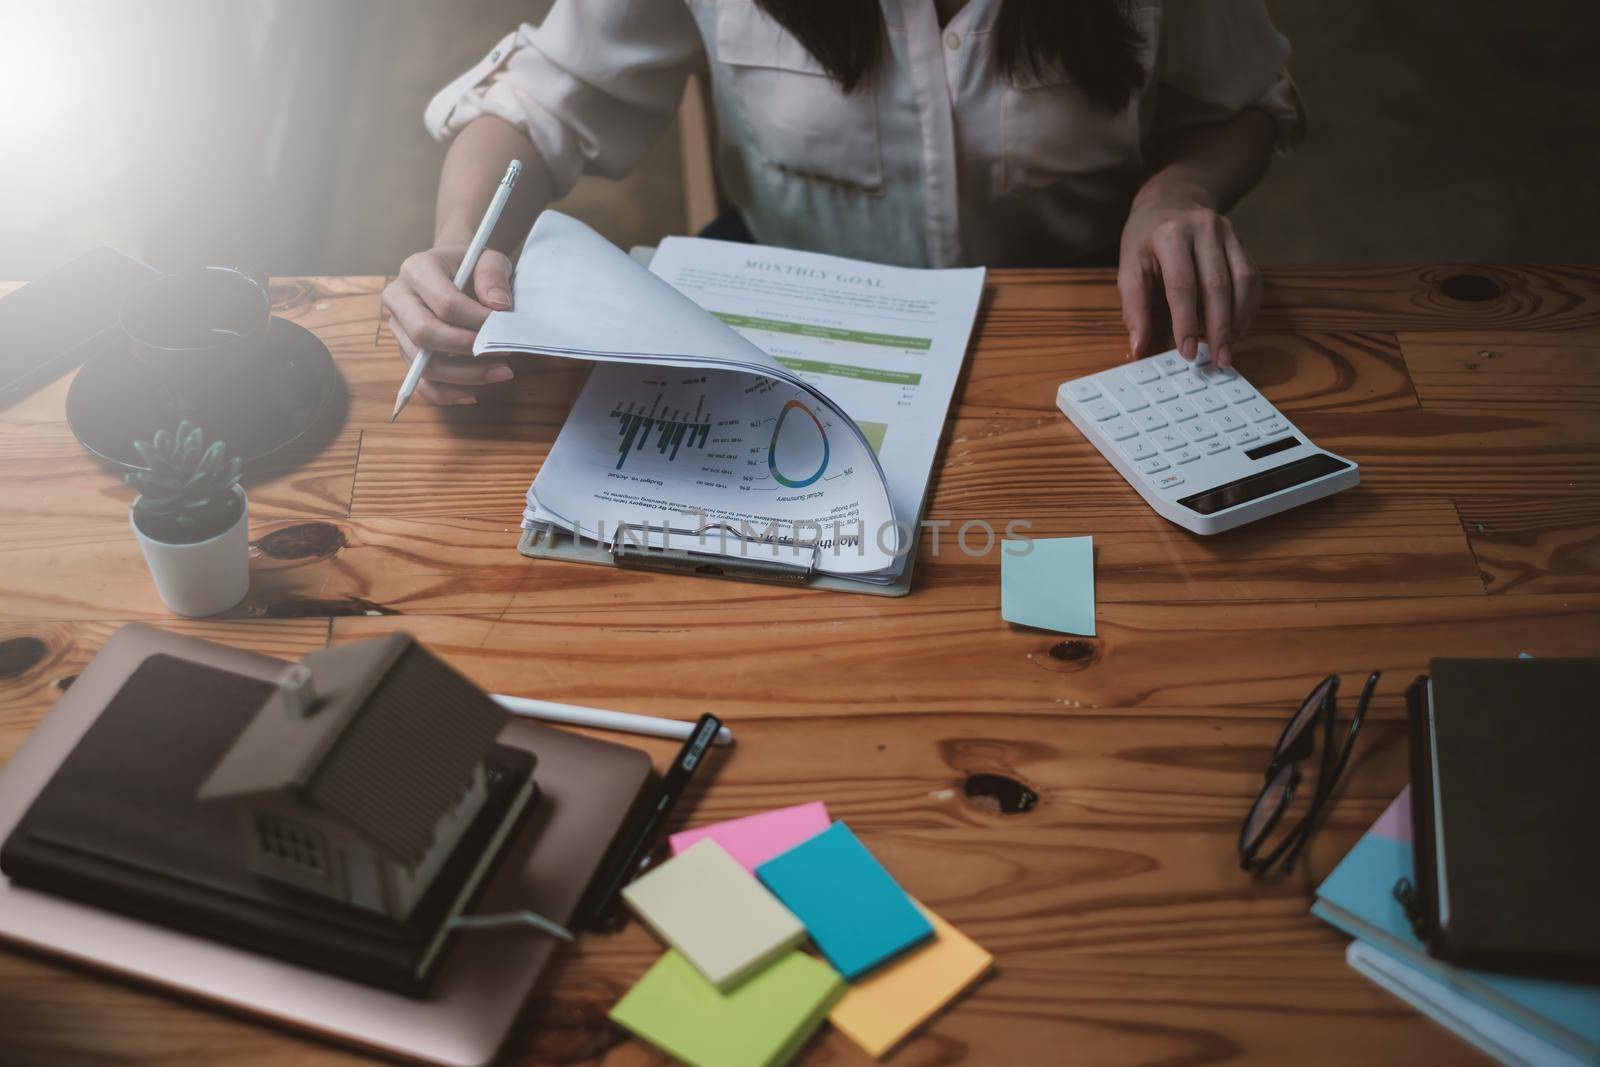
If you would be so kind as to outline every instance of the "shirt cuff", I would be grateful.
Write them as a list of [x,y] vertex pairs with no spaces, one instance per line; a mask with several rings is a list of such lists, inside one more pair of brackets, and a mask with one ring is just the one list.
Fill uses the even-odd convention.
[[504,70],[513,54],[526,43],[523,34],[533,28],[525,24],[500,40],[478,63],[449,83],[435,95],[425,109],[424,123],[430,135],[441,142],[447,140],[476,118],[490,113],[521,127],[524,118],[512,94],[504,89],[497,91],[497,76]]
[[1280,157],[1288,158],[1305,141],[1308,125],[1308,117],[1303,100],[1296,84],[1285,69],[1270,89],[1251,106],[1269,115],[1276,129],[1275,150]]
[[1253,100],[1248,98],[1232,104],[1196,98],[1171,85],[1161,86],[1158,107],[1158,118],[1152,133],[1152,140],[1160,142],[1188,128],[1225,122],[1245,110],[1260,110],[1272,120],[1275,132],[1274,151],[1281,157],[1289,157],[1304,140],[1307,127],[1306,111],[1297,86],[1286,70],[1282,70],[1267,91]]

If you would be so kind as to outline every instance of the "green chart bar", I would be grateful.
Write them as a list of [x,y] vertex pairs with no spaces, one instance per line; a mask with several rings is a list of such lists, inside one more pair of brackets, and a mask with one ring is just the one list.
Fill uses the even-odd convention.
[[643,449],[653,428],[658,431],[656,445],[659,454],[670,462],[676,460],[680,447],[702,448],[707,444],[710,422],[695,423],[677,419],[658,419],[640,412],[612,409],[610,416],[619,420],[619,435],[622,439],[619,448],[619,457],[615,469],[621,470],[631,452]]
[[712,313],[724,323],[735,328],[749,328],[816,338],[908,349],[926,352],[931,348],[931,339],[927,338],[851,330],[720,312]]

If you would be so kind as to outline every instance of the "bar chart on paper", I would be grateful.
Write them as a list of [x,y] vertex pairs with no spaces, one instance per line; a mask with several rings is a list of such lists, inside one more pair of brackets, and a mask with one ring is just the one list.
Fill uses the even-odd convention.
[[655,457],[670,462],[676,461],[682,449],[701,450],[706,448],[712,428],[712,421],[703,409],[704,396],[693,412],[665,405],[659,395],[648,407],[636,400],[614,405],[609,415],[619,423],[618,434],[620,438],[615,469],[622,470],[634,452],[643,452],[648,445],[653,448]]

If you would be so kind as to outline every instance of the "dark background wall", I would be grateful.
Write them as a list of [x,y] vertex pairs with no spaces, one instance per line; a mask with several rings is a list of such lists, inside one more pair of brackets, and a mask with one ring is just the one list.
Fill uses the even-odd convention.
[[[431,236],[432,202],[442,150],[421,129],[420,112],[433,90],[470,64],[517,21],[540,19],[547,0],[0,0],[0,277],[29,278],[97,243],[117,244],[165,267],[200,261],[245,263],[279,273],[386,273]],[[1378,0],[1268,0],[1273,16],[1296,48],[1291,65],[1311,110],[1311,138],[1294,158],[1280,162],[1235,215],[1249,245],[1262,263],[1471,260],[1595,261],[1600,245],[1600,200],[1591,188],[1600,165],[1600,13],[1591,0],[1455,0],[1451,3],[1400,4]],[[676,138],[669,132],[629,180],[586,180],[563,206],[622,244],[648,243],[685,225]]]

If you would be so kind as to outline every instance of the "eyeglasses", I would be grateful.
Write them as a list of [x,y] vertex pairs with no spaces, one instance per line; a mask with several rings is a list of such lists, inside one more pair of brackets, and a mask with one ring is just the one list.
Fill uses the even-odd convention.
[[[1347,763],[1381,672],[1375,670],[1367,679],[1343,742],[1335,749],[1336,706],[1339,678],[1331,674],[1316,685],[1285,726],[1264,776],[1264,784],[1242,826],[1238,844],[1241,868],[1255,875],[1264,875],[1280,862],[1287,873],[1316,828],[1316,823]],[[1278,825],[1289,808],[1301,779],[1300,764],[1314,754],[1318,724],[1322,725],[1322,757],[1315,790],[1302,817],[1282,831]]]

